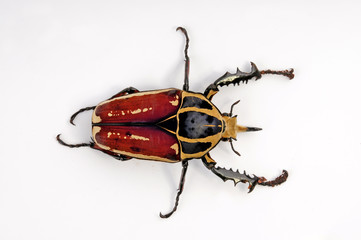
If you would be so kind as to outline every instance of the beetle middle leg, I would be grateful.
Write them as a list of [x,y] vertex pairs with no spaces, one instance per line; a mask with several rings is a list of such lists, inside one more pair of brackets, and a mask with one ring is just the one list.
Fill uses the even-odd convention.
[[256,80],[260,79],[263,75],[268,74],[272,74],[285,76],[289,78],[290,80],[294,78],[294,69],[277,71],[273,70],[265,70],[259,71],[256,65],[252,62],[251,63],[251,71],[247,73],[240,71],[237,67],[237,69],[236,73],[232,74],[228,72],[227,72],[213,83],[208,86],[205,91],[203,95],[207,97],[207,99],[211,100],[214,95],[219,91],[218,87],[227,86],[231,84],[235,85],[236,84],[245,83],[247,84],[249,80],[253,80],[252,79]]
[[245,183],[249,182],[249,193],[252,192],[256,185],[270,186],[273,187],[281,184],[287,180],[288,176],[288,172],[284,169],[283,172],[280,176],[275,179],[271,181],[267,181],[267,179],[263,177],[259,177],[255,175],[252,177],[249,175],[244,171],[244,173],[240,173],[238,170],[234,171],[231,169],[228,170],[224,168],[216,167],[216,163],[210,156],[208,152],[206,155],[202,157],[202,160],[205,166],[224,181],[231,180],[234,182],[234,186],[240,182]]
[[186,160],[182,162],[183,169],[182,170],[181,177],[177,194],[175,204],[172,210],[172,211],[167,214],[163,215],[164,214],[160,213],[160,217],[163,218],[167,218],[171,216],[177,209],[179,201],[180,195],[182,194],[185,181],[185,177],[187,170],[188,165],[188,161]]

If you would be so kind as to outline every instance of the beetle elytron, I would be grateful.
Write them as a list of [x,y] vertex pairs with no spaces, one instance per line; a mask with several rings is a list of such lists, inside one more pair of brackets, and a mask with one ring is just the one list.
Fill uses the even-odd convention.
[[211,157],[209,153],[220,141],[229,141],[234,152],[239,155],[233,148],[232,140],[236,140],[236,132],[255,131],[261,130],[260,128],[239,126],[236,121],[236,116],[232,115],[233,106],[240,101],[233,104],[229,113],[221,113],[211,101],[214,95],[219,91],[219,87],[244,83],[248,83],[250,79],[258,80],[265,74],[274,74],[286,76],[290,79],[294,78],[293,69],[281,71],[265,70],[259,71],[255,64],[251,62],[251,69],[249,73],[241,72],[238,68],[234,75],[228,72],[207,87],[204,93],[196,93],[189,91],[189,61],[188,53],[189,39],[186,30],[179,26],[176,30],[181,30],[185,36],[186,40],[185,51],[185,74],[183,90],[175,89],[167,89],[141,92],[132,87],[125,89],[98,105],[81,109],[71,116],[70,121],[74,126],[73,121],[78,114],[84,111],[93,110],[92,123],[92,139],[91,143],[69,144],[60,139],[60,134],[56,137],[59,143],[68,147],[89,147],[99,150],[120,160],[128,160],[132,158],[151,160],[174,163],[181,162],[183,167],[175,204],[171,212],[164,214],[160,213],[160,217],[168,218],[176,211],[181,193],[182,193],[189,160],[196,158],[201,159],[206,167],[223,180],[233,180],[235,185],[240,182],[249,183],[249,193],[253,190],[256,185],[271,186],[279,185],[287,180],[288,174],[284,169],[282,174],[273,181],[268,181],[263,177],[253,176],[224,168],[216,167],[216,162]]

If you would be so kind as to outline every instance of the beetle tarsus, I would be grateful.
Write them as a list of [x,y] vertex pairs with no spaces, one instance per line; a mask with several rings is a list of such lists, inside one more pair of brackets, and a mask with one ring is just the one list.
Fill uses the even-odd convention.
[[288,77],[290,80],[294,78],[294,69],[292,68],[289,70],[276,71],[272,70],[264,70],[260,71],[260,73],[261,75],[268,74],[282,75]]
[[190,60],[188,55],[189,39],[186,29],[182,27],[179,27],[175,30],[181,30],[185,36],[186,38],[186,42],[184,51],[185,57],[185,74],[184,81],[183,90],[188,91],[189,89],[189,74]]
[[164,214],[160,213],[160,217],[163,218],[169,218],[177,209],[179,201],[180,195],[182,194],[184,186],[185,181],[185,177],[187,170],[188,165],[188,161],[186,160],[182,162],[183,169],[182,170],[181,177],[177,194],[175,204],[171,212]]
[[287,180],[288,176],[288,172],[285,170],[283,170],[282,174],[275,179],[270,181],[259,182],[259,185],[268,186],[273,187],[279,185],[283,183]]
[[88,143],[74,144],[68,144],[66,143],[60,138],[61,134],[58,134],[56,138],[58,142],[62,145],[72,148],[87,147],[91,147],[92,145],[92,143]]
[[74,122],[73,122],[77,115],[82,112],[90,110],[94,110],[96,106],[91,106],[93,107],[89,107],[83,108],[79,110],[72,115],[70,119],[70,123],[73,125],[75,125]]

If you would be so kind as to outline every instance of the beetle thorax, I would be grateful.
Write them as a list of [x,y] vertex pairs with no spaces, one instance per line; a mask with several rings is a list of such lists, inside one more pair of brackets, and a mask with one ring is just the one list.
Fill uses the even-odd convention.
[[225,129],[222,135],[222,138],[231,138],[236,139],[237,133],[237,119],[238,118],[234,117],[225,116],[224,115],[222,116],[225,124]]

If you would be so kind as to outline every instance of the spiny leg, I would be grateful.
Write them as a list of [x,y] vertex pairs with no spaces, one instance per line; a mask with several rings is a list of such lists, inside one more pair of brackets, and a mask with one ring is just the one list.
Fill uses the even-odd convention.
[[256,185],[270,186],[274,186],[279,185],[286,181],[288,176],[288,172],[284,169],[282,174],[274,180],[270,181],[267,181],[266,178],[262,177],[258,177],[255,175],[252,177],[244,172],[243,174],[238,171],[234,171],[231,169],[228,170],[224,168],[216,167],[215,168],[216,163],[210,156],[208,152],[206,155],[202,157],[202,160],[205,166],[224,181],[231,180],[234,182],[234,186],[240,182],[245,183],[249,183],[248,189],[249,187],[249,193],[252,192]]
[[256,65],[252,62],[251,63],[251,71],[248,73],[240,71],[237,67],[237,69],[236,73],[232,74],[228,72],[227,72],[213,83],[209,85],[206,89],[204,93],[204,95],[207,99],[211,100],[214,95],[219,91],[218,87],[227,86],[231,84],[235,85],[238,84],[238,86],[241,82],[247,84],[249,80],[253,80],[252,79],[256,80],[261,79],[262,75],[269,74],[273,74],[285,76],[289,78],[290,80],[294,78],[294,69],[278,71],[270,70],[265,70],[259,71]]
[[[118,93],[114,95],[110,98],[108,100],[125,95],[125,94],[129,94],[139,92],[136,88],[130,87],[124,89]],[[82,112],[90,110],[94,110],[96,107],[97,106],[93,106],[89,107],[83,108],[79,110],[72,115],[70,119],[70,123],[73,125],[75,125],[74,122],[75,119],[78,114]]]
[[183,90],[188,91],[189,89],[189,74],[190,60],[188,55],[189,39],[186,29],[182,27],[179,27],[175,30],[181,30],[185,36],[186,38],[185,51],[184,49],[185,59],[185,74],[184,81]]
[[167,214],[163,215],[164,214],[160,213],[160,217],[163,218],[167,218],[171,216],[177,209],[179,201],[180,195],[182,194],[185,181],[185,177],[187,170],[188,165],[188,161],[186,160],[182,162],[182,167],[183,165],[181,176],[178,190],[176,198],[174,207],[173,207],[172,211]]

